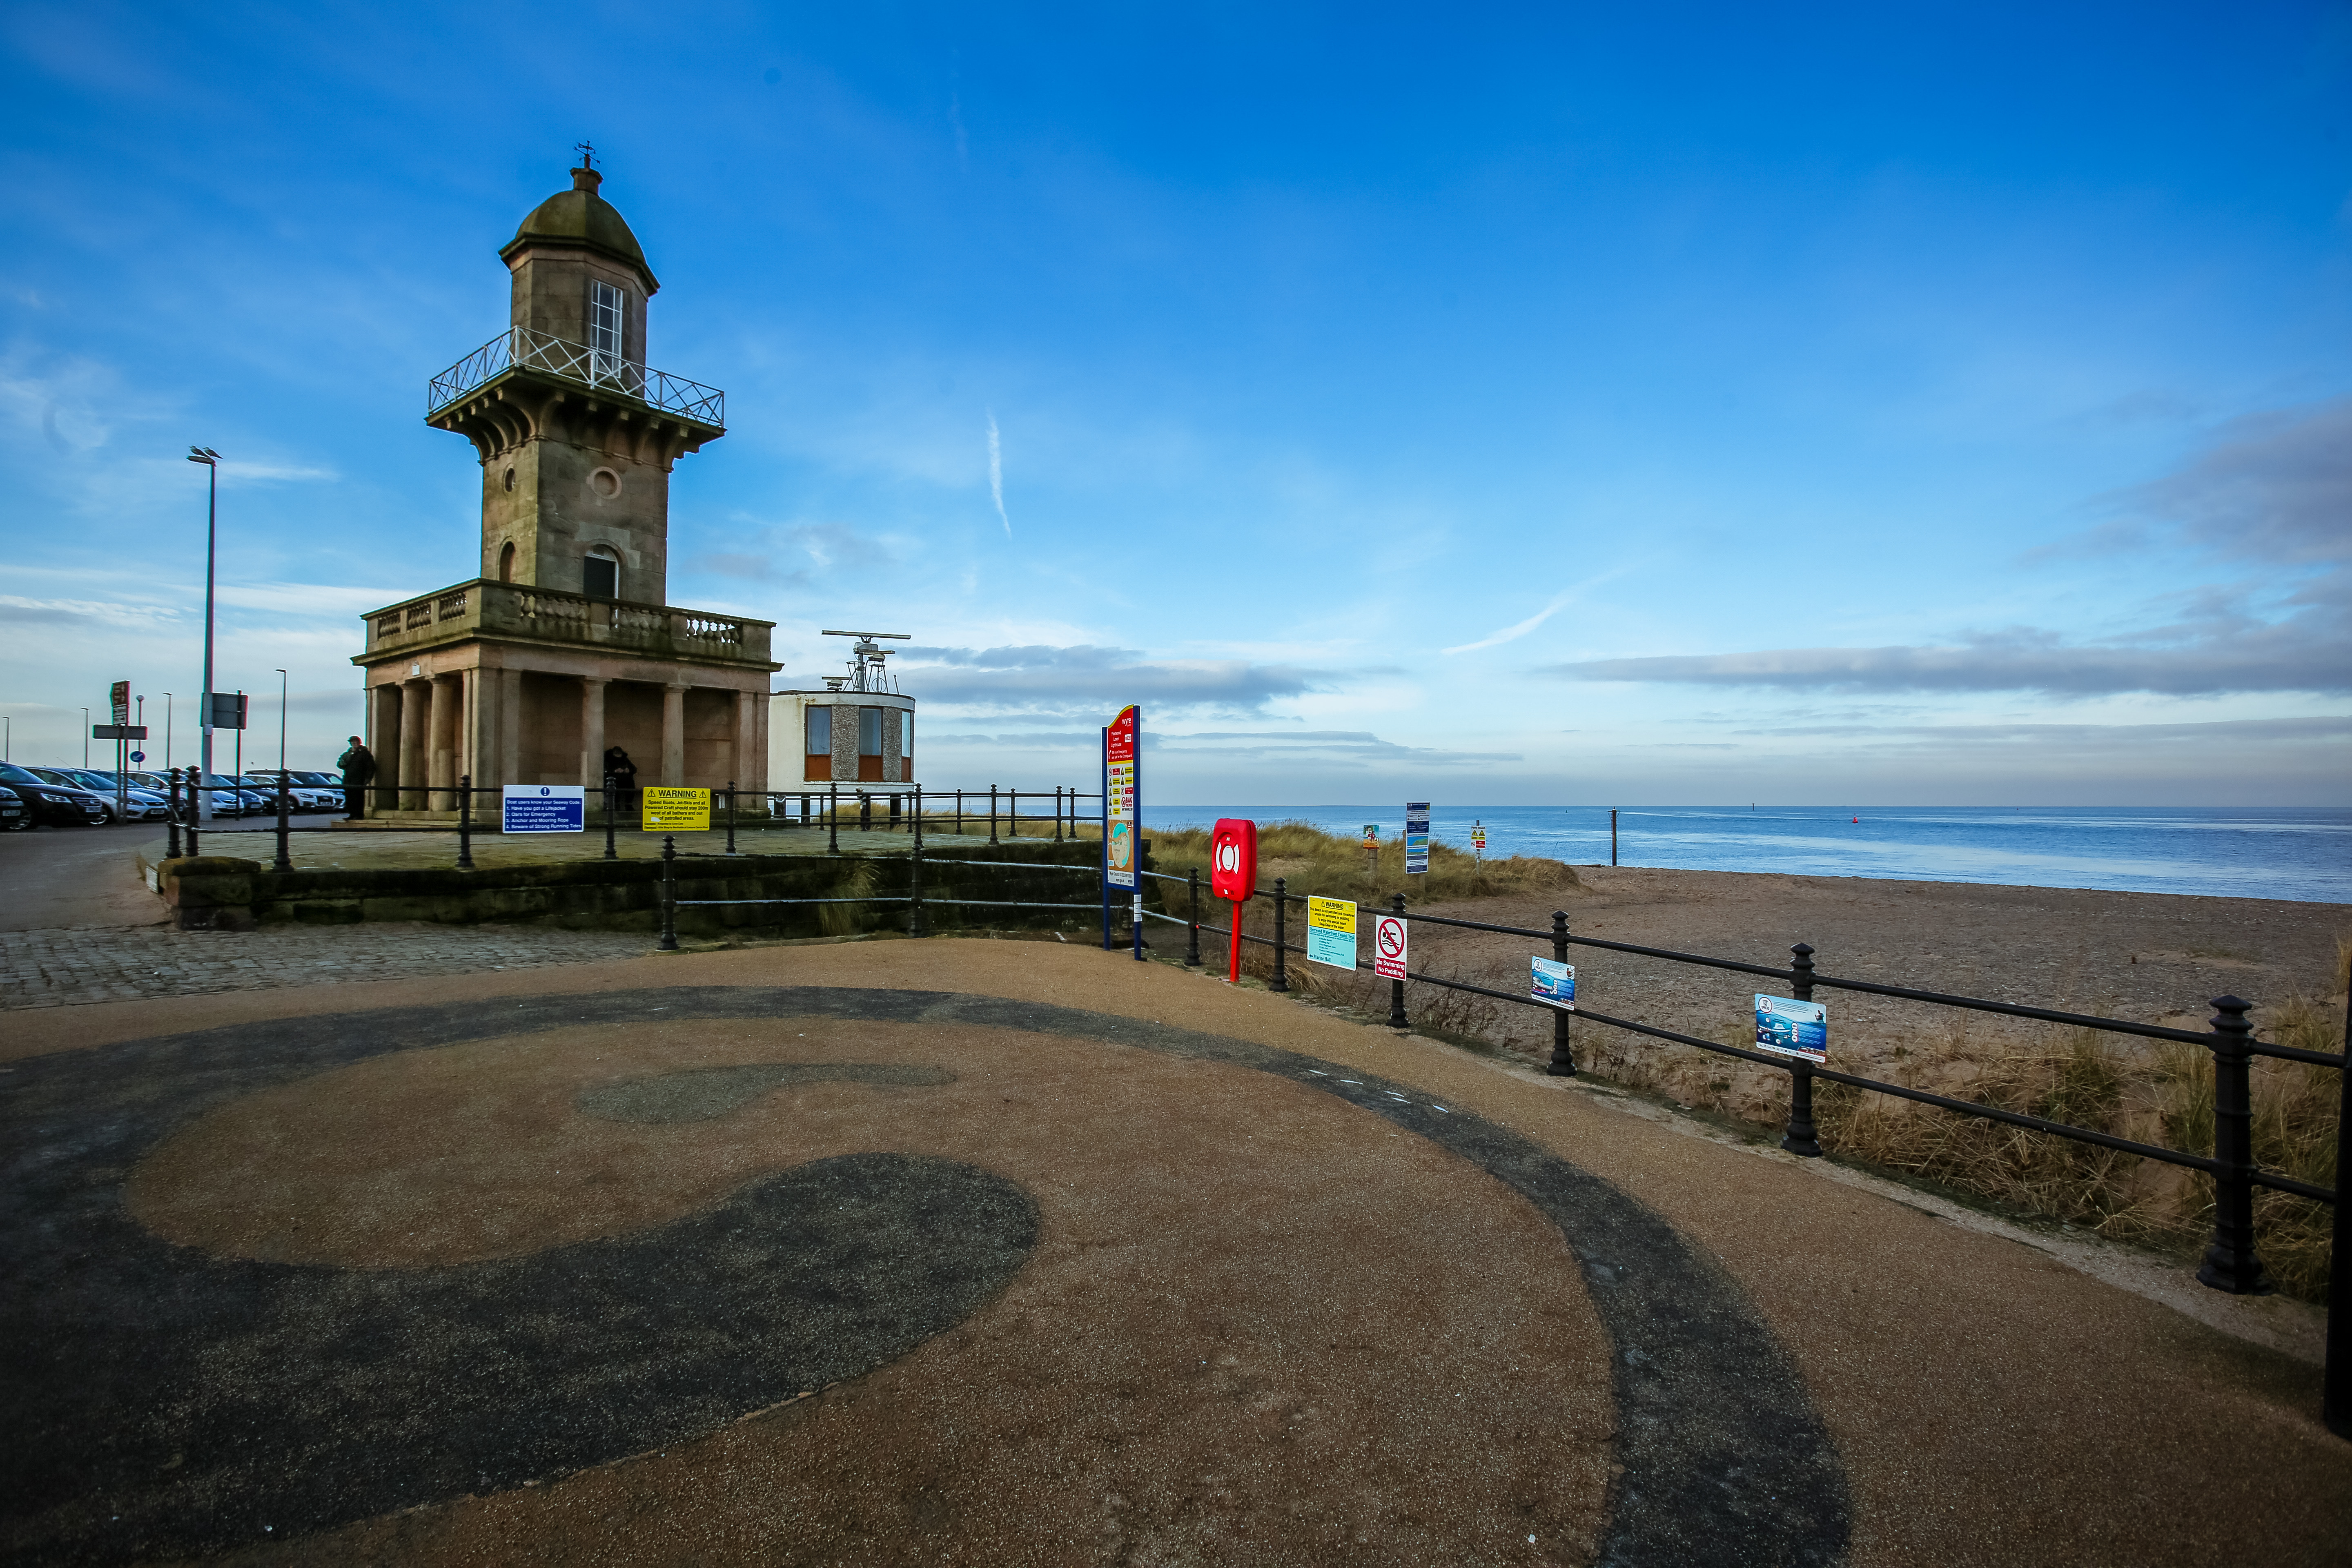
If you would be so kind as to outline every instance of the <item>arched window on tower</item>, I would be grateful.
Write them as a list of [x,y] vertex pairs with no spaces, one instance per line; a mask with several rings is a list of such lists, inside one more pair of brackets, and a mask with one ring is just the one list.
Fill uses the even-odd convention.
[[616,555],[606,547],[597,546],[592,548],[583,559],[583,593],[588,597],[605,600],[617,600],[620,596],[620,564]]
[[498,563],[498,578],[502,583],[512,583],[514,579],[514,569],[516,552],[514,544],[510,542],[503,544],[499,552]]

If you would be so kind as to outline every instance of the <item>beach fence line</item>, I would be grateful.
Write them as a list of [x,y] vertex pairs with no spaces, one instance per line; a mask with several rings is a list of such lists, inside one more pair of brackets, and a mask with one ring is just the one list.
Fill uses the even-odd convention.
[[[1439,975],[1411,971],[1391,981],[1389,1026],[1407,1029],[1406,981],[1438,986],[1551,1013],[1554,1038],[1547,1072],[1562,1077],[1576,1075],[1571,1025],[1578,1019],[1782,1070],[1789,1075],[1789,1114],[1780,1147],[1803,1158],[1822,1154],[1813,1117],[1813,1083],[1817,1079],[2205,1173],[2215,1183],[2215,1230],[2196,1276],[2207,1287],[2232,1294],[2270,1294],[2273,1289],[2257,1250],[2252,1200],[2258,1186],[2330,1205],[2335,1209],[2322,1413],[2329,1431],[2352,1439],[2352,1263],[2347,1263],[2346,1215],[2338,1195],[2352,1152],[2352,999],[2347,999],[2344,1050],[2331,1054],[2258,1041],[2246,1016],[2254,1005],[2231,994],[2213,998],[2210,1029],[2200,1032],[1820,973],[1812,945],[1795,943],[1789,966],[1779,967],[1572,934],[1566,911],[1555,911],[1549,931],[1413,912],[1400,892],[1386,913],[1406,921],[1517,937],[1549,944],[1554,962],[1565,963],[1572,947],[1600,949],[1767,978],[1788,984],[1795,1001],[1811,1002],[1817,988],[1840,990],[2205,1047],[2214,1065],[2214,1146],[2211,1155],[2193,1153],[1861,1076],[1591,1011],[1579,1003],[1571,1008]],[[2336,1189],[2325,1188],[2261,1168],[2253,1159],[2251,1064],[2256,1056],[2336,1068],[2341,1079]],[[1273,904],[1273,936],[1241,931],[1241,941],[1273,949],[1272,992],[1288,992],[1286,956],[1307,950],[1286,940],[1288,905],[1305,900],[1280,878],[1256,892]],[[1202,921],[1198,870],[1181,877],[1147,870],[1143,875],[1188,888],[1189,910],[1184,919],[1146,910],[1147,917],[1187,926],[1186,966],[1200,966],[1200,932],[1232,937],[1233,929]],[[1358,973],[1375,970],[1360,957]]]

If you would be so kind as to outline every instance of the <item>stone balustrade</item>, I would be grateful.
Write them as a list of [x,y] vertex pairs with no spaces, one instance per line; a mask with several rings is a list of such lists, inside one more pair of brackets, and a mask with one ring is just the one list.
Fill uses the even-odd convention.
[[367,614],[367,657],[403,655],[478,637],[583,647],[600,651],[712,663],[769,666],[772,623],[700,610],[591,598],[582,594],[478,579]]

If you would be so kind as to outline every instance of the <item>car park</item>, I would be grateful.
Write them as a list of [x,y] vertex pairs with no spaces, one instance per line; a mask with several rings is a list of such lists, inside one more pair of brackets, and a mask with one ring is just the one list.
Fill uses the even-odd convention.
[[0,782],[14,790],[27,808],[35,822],[64,826],[101,826],[112,816],[112,805],[95,794],[80,787],[54,784],[20,766],[0,763]]
[[53,770],[32,770],[45,777],[56,773],[61,782],[89,790],[119,808],[122,821],[166,820],[169,815],[168,801],[163,795],[133,782],[129,774],[118,774],[103,770],[65,768]]

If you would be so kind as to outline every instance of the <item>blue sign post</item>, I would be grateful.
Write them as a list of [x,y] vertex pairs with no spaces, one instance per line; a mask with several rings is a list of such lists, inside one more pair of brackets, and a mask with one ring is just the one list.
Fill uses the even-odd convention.
[[1428,871],[1430,838],[1431,803],[1407,803],[1404,833],[1405,871],[1407,875],[1424,874]]
[[584,832],[584,785],[507,785],[502,788],[501,831],[509,834]]

